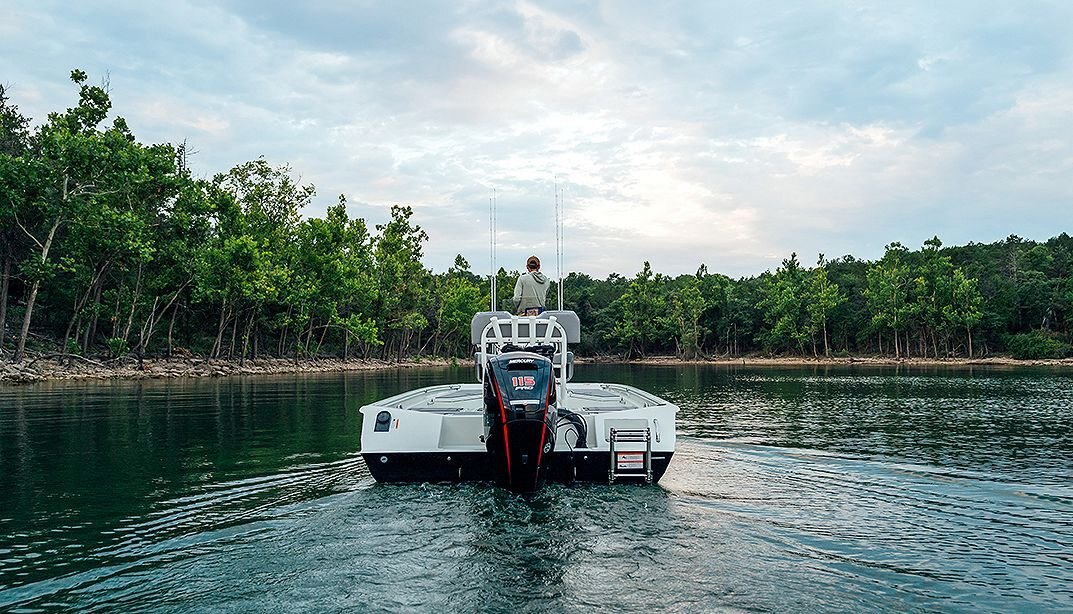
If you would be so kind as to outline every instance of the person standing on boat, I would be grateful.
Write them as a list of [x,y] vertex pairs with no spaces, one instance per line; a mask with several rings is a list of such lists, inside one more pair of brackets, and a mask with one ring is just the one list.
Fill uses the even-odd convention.
[[536,255],[528,257],[526,264],[527,272],[519,276],[514,289],[513,301],[516,315],[538,315],[544,311],[549,284],[548,278],[540,270],[540,260]]

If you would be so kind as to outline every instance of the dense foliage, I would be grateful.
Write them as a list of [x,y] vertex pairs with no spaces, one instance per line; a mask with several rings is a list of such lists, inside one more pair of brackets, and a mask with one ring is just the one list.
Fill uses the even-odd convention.
[[[215,358],[353,356],[395,358],[417,355],[466,356],[470,316],[488,305],[487,285],[460,255],[449,270],[435,275],[421,264],[427,234],[413,222],[410,207],[393,206],[389,222],[369,229],[364,220],[349,218],[344,197],[321,218],[300,215],[316,194],[313,186],[297,184],[289,170],[258,158],[204,181],[190,176],[184,146],[140,144],[120,116],[105,124],[112,106],[106,88],[88,85],[85,72],[70,75],[80,92],[76,106],[50,116],[34,129],[0,87],[0,353],[21,361],[28,342],[59,354],[162,355],[193,353]],[[1073,320],[1073,239],[1064,233],[1042,244],[1012,236],[1001,243],[946,247],[935,237],[915,251],[895,242],[873,263],[847,256],[805,267],[793,253],[773,272],[735,280],[700,267],[696,274],[671,278],[653,271],[647,261],[632,279],[613,274],[603,281],[575,272],[565,279],[566,305],[580,315],[586,332],[580,352],[638,356],[673,353],[688,358],[756,353],[799,354],[878,354],[927,357],[978,356],[1006,352],[1025,359],[1070,356],[1070,325]],[[511,289],[516,273],[500,269],[498,287]]]

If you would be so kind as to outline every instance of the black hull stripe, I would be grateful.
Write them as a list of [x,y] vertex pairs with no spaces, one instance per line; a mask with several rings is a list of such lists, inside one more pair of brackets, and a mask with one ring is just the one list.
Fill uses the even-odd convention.
[[[397,452],[393,453],[362,453],[374,479],[380,482],[451,482],[496,481],[495,469],[486,452]],[[578,450],[573,453],[555,451],[548,457],[547,481],[567,483],[575,481],[605,483],[609,482],[610,453]],[[665,472],[673,454],[669,452],[652,452],[653,481],[658,481]],[[619,478],[623,482],[644,480],[641,478]]]

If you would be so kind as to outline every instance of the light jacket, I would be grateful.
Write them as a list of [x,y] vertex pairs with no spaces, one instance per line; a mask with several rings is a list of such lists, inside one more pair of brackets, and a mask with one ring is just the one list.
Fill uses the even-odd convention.
[[520,275],[514,289],[513,301],[516,313],[523,313],[526,309],[540,307],[542,310],[545,306],[547,293],[550,285],[546,276],[538,270]]

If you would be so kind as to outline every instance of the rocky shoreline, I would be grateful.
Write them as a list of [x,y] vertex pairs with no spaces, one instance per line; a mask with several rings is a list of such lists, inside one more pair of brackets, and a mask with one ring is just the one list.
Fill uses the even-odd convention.
[[313,361],[274,358],[240,361],[221,359],[212,360],[194,357],[166,359],[160,358],[146,358],[140,364],[134,359],[102,362],[80,358],[31,358],[20,363],[0,362],[0,384],[21,384],[61,380],[189,378],[298,373],[318,373],[440,366],[448,366],[449,361],[438,359],[411,359],[399,361],[388,361],[372,359],[320,359]]
[[728,357],[711,358],[688,361],[672,356],[654,356],[626,361],[615,359],[594,359],[590,362],[608,363],[625,362],[636,364],[665,365],[687,365],[692,364],[738,366],[857,366],[964,367],[980,366],[985,367],[1073,367],[1073,358],[1055,359],[1021,360],[1003,356],[973,359],[961,358],[936,359],[932,358],[852,357],[783,357],[749,356],[732,358]]
[[[467,362],[463,360],[452,361],[438,358],[426,358],[391,361],[372,359],[320,359],[315,361],[272,358],[248,360],[241,364],[233,360],[190,357],[165,359],[161,358],[147,358],[140,364],[132,358],[104,362],[77,357],[32,357],[18,364],[0,360],[0,384],[23,384],[44,381],[66,380],[143,379],[303,373],[320,373],[442,366]],[[648,358],[627,360],[612,357],[578,358],[580,364],[637,364],[671,366],[702,365],[773,367],[827,366],[996,367],[1002,368],[1037,367],[1072,368],[1073,359],[1047,360],[1018,360],[1006,357],[995,357],[976,359],[928,359],[918,358],[898,359],[886,357],[762,357],[714,358],[688,361],[672,356],[653,356]]]

